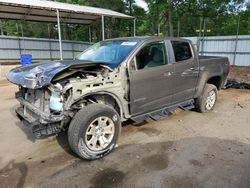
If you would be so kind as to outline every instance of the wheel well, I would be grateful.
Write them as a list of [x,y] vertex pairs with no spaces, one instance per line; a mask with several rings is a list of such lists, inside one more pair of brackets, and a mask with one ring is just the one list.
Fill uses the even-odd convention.
[[121,109],[118,103],[114,97],[107,94],[93,94],[95,95],[86,96],[85,99],[91,99],[93,102],[98,103],[105,104],[113,107],[121,117]]
[[215,85],[217,88],[219,90],[221,86],[221,77],[219,76],[216,76],[209,78],[207,82],[207,83]]

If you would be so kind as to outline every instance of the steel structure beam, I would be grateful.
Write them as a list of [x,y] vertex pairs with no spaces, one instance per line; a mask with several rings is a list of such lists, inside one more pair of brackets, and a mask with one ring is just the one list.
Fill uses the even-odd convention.
[[62,45],[61,30],[60,21],[60,14],[58,8],[56,11],[57,15],[57,19],[58,29],[59,45],[60,53],[60,59],[63,60],[63,56]]
[[101,22],[102,28],[102,40],[105,40],[105,20],[103,15],[101,16],[101,20],[102,24]]

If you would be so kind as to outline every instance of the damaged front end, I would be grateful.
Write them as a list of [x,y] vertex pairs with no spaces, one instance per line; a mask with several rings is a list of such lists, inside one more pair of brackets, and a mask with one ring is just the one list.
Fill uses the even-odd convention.
[[[65,96],[66,92],[58,82],[58,84],[38,89],[31,89],[20,86],[19,90],[16,94],[16,99],[20,102],[20,106],[16,110],[17,115],[18,113],[19,118],[25,120],[32,128],[33,133],[37,137],[41,137],[42,135],[46,135],[56,134],[60,132],[64,125],[67,116],[65,116],[63,106],[66,99]],[[70,89],[70,85],[67,85],[66,88]]]
[[72,98],[72,85],[70,82],[71,79],[87,79],[86,74],[81,71],[91,67],[91,70],[101,66],[100,65],[94,64],[80,64],[77,62],[54,62],[36,65],[27,66],[15,68],[8,73],[7,78],[9,81],[19,86],[19,90],[16,94],[16,99],[20,102],[20,106],[16,110],[18,117],[23,120],[31,127],[33,132],[36,137],[46,136],[59,133],[68,125],[74,113],[72,109],[66,107]]

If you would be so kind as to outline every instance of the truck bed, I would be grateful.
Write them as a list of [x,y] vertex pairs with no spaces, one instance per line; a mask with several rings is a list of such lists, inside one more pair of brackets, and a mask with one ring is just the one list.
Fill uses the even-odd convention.
[[223,62],[228,61],[228,58],[227,57],[213,56],[198,56],[200,62],[208,62],[206,61],[213,62],[211,61],[216,62]]
[[[206,70],[207,69],[214,68],[212,69],[214,70],[211,69],[210,71],[212,70],[212,71],[217,71],[226,70],[224,69],[229,67],[226,65],[230,62],[229,61],[227,57],[211,56],[198,56],[199,60],[199,66],[202,67],[204,66]],[[222,66],[222,70],[221,68]],[[218,68],[215,68],[216,67]]]
[[225,84],[226,80],[226,78],[230,70],[230,67],[228,57],[209,56],[208,56],[199,56],[199,64],[201,72],[201,76],[203,74],[209,74],[213,73],[214,74],[221,75],[221,87]]

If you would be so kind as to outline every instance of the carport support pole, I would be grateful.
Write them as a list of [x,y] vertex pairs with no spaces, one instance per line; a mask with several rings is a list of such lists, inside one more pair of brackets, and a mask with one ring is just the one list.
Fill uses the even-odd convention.
[[105,40],[105,29],[104,16],[102,14],[101,18],[102,22],[102,40]]
[[237,50],[238,44],[239,34],[240,22],[240,15],[238,16],[237,31],[235,39],[235,46],[234,50],[233,65],[237,64],[236,63]]
[[60,16],[58,8],[56,11],[57,15],[57,19],[58,31],[59,43],[60,55],[60,59],[63,60],[62,44],[61,31],[60,20]]
[[92,35],[91,32],[92,34],[91,27],[92,26],[89,26],[89,42],[92,42]]

